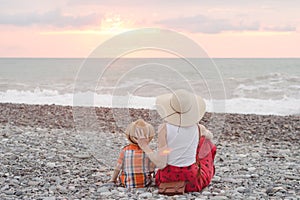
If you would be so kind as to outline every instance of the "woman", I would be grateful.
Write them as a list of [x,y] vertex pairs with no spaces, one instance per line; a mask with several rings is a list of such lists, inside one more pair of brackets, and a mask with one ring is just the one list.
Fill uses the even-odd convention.
[[156,153],[148,146],[147,139],[142,137],[142,134],[139,135],[138,143],[139,145],[151,160],[159,169],[157,172],[155,177],[157,187],[163,182],[185,181],[186,185],[185,192],[196,192],[200,191],[209,184],[215,172],[214,165],[214,159],[216,152],[216,146],[211,142],[212,134],[203,126],[198,124],[205,112],[205,103],[201,97],[182,89],[169,94],[162,95],[157,97],[156,103],[158,114],[166,121],[159,126],[158,135],[158,150]]

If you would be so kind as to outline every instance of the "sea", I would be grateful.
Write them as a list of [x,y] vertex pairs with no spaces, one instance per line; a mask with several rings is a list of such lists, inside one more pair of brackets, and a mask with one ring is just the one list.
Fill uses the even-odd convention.
[[262,115],[300,115],[300,58],[215,58],[209,59],[199,58],[122,58],[118,59],[106,58],[97,59],[73,58],[0,58],[0,103],[48,104],[65,105],[73,106],[118,107],[155,109],[155,102],[156,96],[178,89],[184,88],[194,92],[203,97],[206,103],[208,112],[225,113],[257,114]]

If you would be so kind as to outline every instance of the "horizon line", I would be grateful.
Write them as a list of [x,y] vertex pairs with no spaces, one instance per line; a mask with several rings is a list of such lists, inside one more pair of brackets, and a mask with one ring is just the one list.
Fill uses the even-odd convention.
[[[187,57],[185,58],[198,59],[300,59],[300,57],[294,57],[290,56],[292,57],[205,57],[207,58],[203,57],[199,58],[200,57]],[[6,56],[4,57],[0,56],[0,59],[88,59],[88,57],[40,57],[22,56],[18,57],[10,56]],[[180,57],[178,57],[124,57],[121,59],[176,59]],[[91,59],[112,59],[116,57],[114,57],[94,57]]]

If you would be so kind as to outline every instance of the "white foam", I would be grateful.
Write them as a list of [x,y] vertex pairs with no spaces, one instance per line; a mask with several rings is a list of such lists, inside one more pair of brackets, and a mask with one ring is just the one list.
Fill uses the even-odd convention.
[[278,100],[245,98],[234,98],[232,99],[222,100],[218,100],[206,101],[208,106],[208,111],[214,112],[225,113],[251,114],[268,115],[279,115],[283,116],[292,115],[300,115],[300,99],[296,99],[286,98]]
[[[67,94],[60,94],[54,90],[43,90],[37,89],[33,91],[26,91],[8,90],[5,92],[0,92],[0,102],[5,103],[5,102],[14,103],[37,104],[49,104],[77,106],[89,106],[122,108],[126,107],[131,108],[136,108],[155,109],[155,97],[143,97],[130,95],[124,96],[116,96],[101,94],[95,94],[91,92],[84,92],[74,95],[69,93]],[[300,99],[293,99],[286,97],[284,99],[276,100],[255,99],[247,98],[236,98],[224,100],[205,100],[207,105],[207,112],[228,113],[253,114],[274,115],[300,115]]]
[[154,109],[155,98],[147,97],[143,97],[130,95],[126,96],[118,96],[95,94],[91,92],[81,92],[74,95],[70,93],[64,94],[59,94],[59,92],[54,90],[41,90],[37,88],[33,91],[26,91],[8,90],[5,92],[0,92],[0,102],[5,103],[15,103],[36,104],[40,105],[47,104],[54,104],[58,105],[71,106],[75,105],[78,106],[91,106],[114,107],[120,107],[141,108]]

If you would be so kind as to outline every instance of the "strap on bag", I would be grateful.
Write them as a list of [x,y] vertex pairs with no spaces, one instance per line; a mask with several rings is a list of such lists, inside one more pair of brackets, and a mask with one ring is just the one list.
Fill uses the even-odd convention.
[[198,153],[200,148],[202,144],[201,143],[201,134],[202,136],[201,132],[200,125],[196,125],[198,126],[199,136],[199,141],[197,149],[196,158],[196,163],[198,166],[198,172],[197,176],[199,179],[201,172],[201,164],[200,162]]

